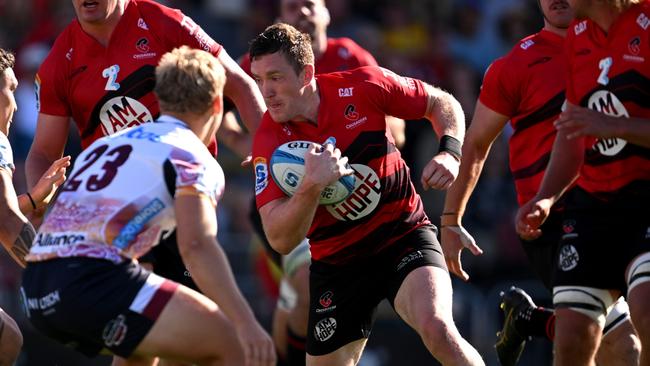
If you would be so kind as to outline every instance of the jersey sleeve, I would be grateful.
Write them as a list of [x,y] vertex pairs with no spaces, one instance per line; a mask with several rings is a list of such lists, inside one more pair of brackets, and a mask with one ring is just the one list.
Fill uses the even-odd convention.
[[367,94],[378,107],[388,115],[408,120],[420,119],[426,115],[428,95],[423,82],[416,79],[401,76],[387,69],[380,67],[363,67],[355,70],[355,76],[360,76],[365,82]]
[[170,48],[174,48],[184,45],[194,48],[203,50],[211,53],[217,58],[223,47],[214,40],[196,23],[189,17],[184,14],[179,10],[160,6],[162,11],[154,21],[159,21],[162,34],[158,36],[164,39]]
[[275,182],[270,173],[270,164],[272,153],[281,144],[276,135],[275,122],[272,121],[267,112],[266,112],[258,129],[254,138],[252,155],[253,159],[253,166],[255,178],[255,192],[256,204],[258,209],[268,203],[280,198],[287,197]]
[[41,65],[35,77],[35,88],[37,107],[38,112],[50,115],[61,116],[71,116],[71,110],[65,94],[65,78],[63,74],[65,71],[57,61],[65,56],[58,54],[58,48],[54,47],[46,59]]
[[11,147],[7,138],[2,134],[0,137],[0,169],[4,169],[12,173],[15,168],[13,159],[13,155]]
[[506,116],[512,116],[516,114],[517,107],[519,103],[517,88],[514,82],[515,75],[504,75],[506,68],[506,60],[502,58],[492,63],[486,71],[484,77],[480,92],[479,99],[485,106],[494,111]]
[[222,196],[225,185],[225,180],[223,171],[216,161],[211,161],[209,157],[192,153],[193,152],[177,148],[173,148],[167,160],[173,168],[175,177],[174,181],[175,191],[175,196],[186,194],[205,194],[216,204],[217,200]]

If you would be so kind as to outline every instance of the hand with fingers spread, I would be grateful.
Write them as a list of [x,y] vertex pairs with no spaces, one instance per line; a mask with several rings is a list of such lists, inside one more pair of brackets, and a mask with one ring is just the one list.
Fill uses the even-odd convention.
[[235,328],[240,342],[243,348],[245,357],[245,366],[274,366],[276,363],[276,354],[274,345],[272,340],[268,333],[255,321],[251,321],[242,324]]
[[469,281],[469,275],[463,270],[461,262],[461,253],[463,249],[468,248],[473,255],[479,255],[483,254],[482,249],[476,245],[474,238],[470,235],[462,225],[443,225],[441,229],[441,244],[445,258],[449,271],[465,281]]
[[443,151],[434,156],[425,167],[422,174],[421,181],[424,190],[428,190],[430,188],[442,190],[449,188],[458,175],[460,162],[452,155],[450,153]]
[[41,208],[47,206],[57,189],[66,179],[65,173],[70,164],[71,156],[65,156],[55,161],[41,177],[33,188],[30,193],[35,202],[37,208]]
[[536,197],[519,208],[515,220],[515,228],[520,237],[525,240],[533,240],[539,237],[542,233],[540,227],[549,215],[553,202],[549,199],[539,199]]
[[313,184],[323,189],[329,185],[335,182],[342,177],[354,174],[354,170],[349,167],[347,157],[341,157],[341,151],[331,143],[326,143],[322,146],[318,144],[314,143],[305,155],[305,168],[304,181],[308,180]]
[[554,123],[556,129],[567,131],[567,139],[572,139],[589,136],[601,138],[618,137],[618,131],[621,121],[618,117],[613,117],[601,112],[568,103],[566,109],[562,112]]

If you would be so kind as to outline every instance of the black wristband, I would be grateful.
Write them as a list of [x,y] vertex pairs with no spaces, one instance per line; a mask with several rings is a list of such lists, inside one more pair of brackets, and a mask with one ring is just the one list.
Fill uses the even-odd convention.
[[36,210],[37,207],[36,206],[35,202],[32,197],[30,193],[28,192],[26,192],[26,194],[29,199],[34,210]]
[[450,154],[460,162],[462,154],[461,151],[461,142],[457,139],[451,136],[447,135],[443,135],[440,141],[438,153],[442,152],[446,152]]

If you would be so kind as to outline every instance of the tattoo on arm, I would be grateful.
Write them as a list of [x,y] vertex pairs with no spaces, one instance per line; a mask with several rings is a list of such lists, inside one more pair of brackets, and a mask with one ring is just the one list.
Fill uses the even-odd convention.
[[33,242],[36,233],[34,227],[29,223],[25,223],[22,227],[21,231],[16,239],[16,240],[11,248],[16,260],[18,260],[21,265],[23,266],[27,265],[24,259],[27,254],[28,254]]

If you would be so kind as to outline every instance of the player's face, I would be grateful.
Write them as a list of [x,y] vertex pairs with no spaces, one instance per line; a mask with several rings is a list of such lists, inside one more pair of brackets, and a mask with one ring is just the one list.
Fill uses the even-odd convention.
[[304,80],[304,70],[299,76],[282,53],[276,51],[276,53],[260,56],[252,60],[251,67],[251,72],[262,94],[269,112],[274,121],[279,122],[286,122],[300,115],[303,108],[301,108],[301,98],[303,89],[305,85]]
[[541,0],[540,2],[543,13],[547,22],[548,22],[553,26],[557,28],[564,29],[568,28],[569,24],[573,20],[574,14],[572,9],[569,4],[569,1],[565,0]]
[[281,0],[280,20],[293,26],[302,32],[309,34],[314,39],[318,33],[325,33],[330,20],[329,12],[325,6],[324,0]]
[[4,70],[0,76],[0,130],[6,134],[7,134],[14,114],[17,109],[17,105],[15,100],[14,93],[18,85],[18,82],[12,69],[9,68]]
[[115,13],[118,8],[119,3],[124,0],[72,0],[76,14],[80,22],[95,24],[105,22],[109,17]]

